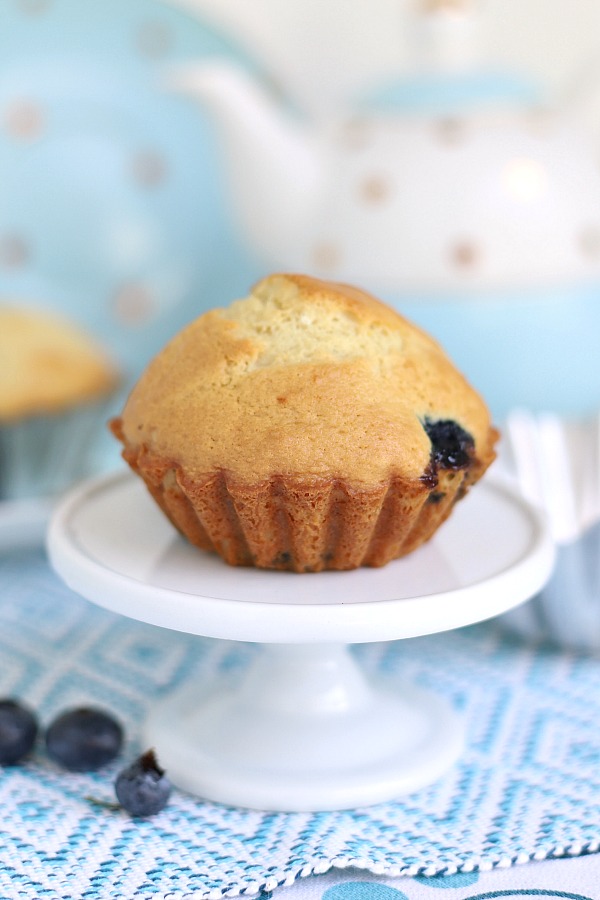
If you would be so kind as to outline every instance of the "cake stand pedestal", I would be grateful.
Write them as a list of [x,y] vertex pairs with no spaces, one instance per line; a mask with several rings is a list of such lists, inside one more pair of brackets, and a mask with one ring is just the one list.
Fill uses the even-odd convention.
[[298,811],[342,809],[389,800],[435,781],[457,760],[465,743],[462,720],[443,698],[415,686],[367,679],[348,644],[422,636],[480,621],[510,609],[536,593],[549,578],[554,558],[553,544],[544,523],[536,511],[504,485],[487,478],[460,504],[429,544],[384,568],[299,575],[229,567],[214,555],[198,551],[178,536],[148,495],[142,483],[126,472],[85,483],[66,497],[54,513],[47,536],[50,563],[71,588],[93,602],[118,613],[159,626],[220,639],[255,642],[262,645],[248,669],[186,687],[155,708],[144,728],[144,737],[175,784],[203,798],[256,809]]

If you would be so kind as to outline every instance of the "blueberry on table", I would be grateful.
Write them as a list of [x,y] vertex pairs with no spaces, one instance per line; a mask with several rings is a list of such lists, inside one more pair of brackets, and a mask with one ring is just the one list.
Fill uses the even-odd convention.
[[32,749],[38,733],[38,723],[35,715],[27,708],[15,700],[9,698],[0,700],[0,765],[14,765],[22,760]]
[[171,792],[171,785],[163,770],[158,764],[154,751],[149,750],[120,772],[115,782],[115,792],[118,800],[122,807],[133,816],[144,817],[153,815],[161,811],[165,807]]
[[123,731],[121,725],[109,714],[100,709],[81,707],[66,711],[53,720],[46,732],[46,747],[49,757],[64,768],[74,772],[92,771],[100,768],[113,760],[120,752],[123,740]]

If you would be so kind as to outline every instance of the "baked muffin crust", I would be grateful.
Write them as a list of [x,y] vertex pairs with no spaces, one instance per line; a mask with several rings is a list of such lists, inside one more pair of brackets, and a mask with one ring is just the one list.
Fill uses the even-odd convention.
[[337,477],[361,487],[378,485],[392,477],[419,479],[427,469],[432,445],[422,423],[427,419],[453,419],[472,436],[480,458],[489,458],[493,444],[488,409],[447,357],[437,342],[379,301],[358,289],[298,275],[275,275],[261,281],[248,298],[204,314],[175,337],[150,365],[128,399],[121,421],[122,436],[129,446],[143,446],[183,467],[188,477],[196,478],[218,469],[228,472],[232,479],[249,484],[276,476],[300,475],[321,478]]
[[82,403],[90,402],[111,392],[117,385],[119,378],[116,368],[94,341],[73,324],[59,316],[31,308],[0,305],[0,421],[7,422],[35,415],[58,413]]

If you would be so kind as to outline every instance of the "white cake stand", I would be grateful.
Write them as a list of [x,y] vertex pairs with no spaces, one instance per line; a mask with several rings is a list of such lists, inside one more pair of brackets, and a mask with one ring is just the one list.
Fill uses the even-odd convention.
[[137,478],[126,472],[89,482],[69,494],[54,513],[47,538],[51,564],[70,587],[88,599],[115,612],[162,627],[215,638],[254,642],[264,645],[249,669],[235,678],[217,678],[190,686],[155,709],[145,727],[144,741],[153,748],[175,784],[203,798],[256,809],[302,811],[341,809],[388,800],[434,781],[456,761],[465,742],[460,718],[441,697],[412,685],[370,684],[346,645],[425,635],[480,621],[512,608],[538,591],[550,575],[554,554],[552,542],[540,516],[505,486],[485,479],[456,510],[429,544],[384,568],[302,575],[227,567],[217,556],[198,551],[177,535]]

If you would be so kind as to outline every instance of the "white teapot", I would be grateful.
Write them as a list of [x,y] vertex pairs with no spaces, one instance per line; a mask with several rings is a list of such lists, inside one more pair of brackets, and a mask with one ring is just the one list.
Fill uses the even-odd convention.
[[[560,106],[522,100],[526,92],[491,93],[485,102],[446,104],[443,113],[429,105],[379,111],[373,106],[312,119],[293,117],[254,79],[230,63],[214,61],[189,65],[170,76],[171,86],[195,98],[216,123],[233,208],[240,233],[265,268],[304,271],[326,278],[359,284],[383,297],[439,339],[472,382],[482,391],[500,421],[514,405],[578,416],[600,409],[600,368],[596,361],[600,328],[600,164],[592,112],[599,96],[592,79]],[[464,85],[477,70],[477,37],[468,2],[457,18],[457,3],[432,2],[439,14],[425,21],[420,47],[440,85]]]
[[359,282],[385,293],[430,292],[532,286],[595,279],[600,275],[600,168],[594,143],[572,116],[542,109],[476,110],[449,118],[420,114],[360,114],[313,126],[292,118],[243,70],[219,61],[188,66],[171,79],[176,88],[189,92],[215,117],[237,222],[246,241],[269,267],[309,271],[326,277]]

